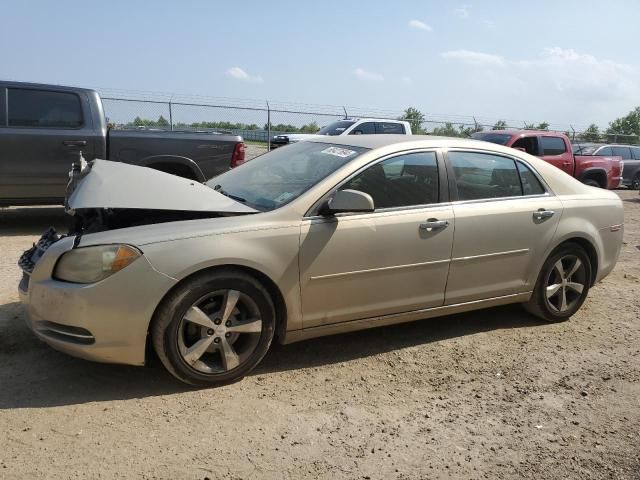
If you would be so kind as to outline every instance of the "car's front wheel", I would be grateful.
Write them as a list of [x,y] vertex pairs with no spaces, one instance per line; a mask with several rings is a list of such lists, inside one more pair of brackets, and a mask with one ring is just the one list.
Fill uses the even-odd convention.
[[242,378],[256,366],[267,352],[274,336],[275,313],[272,299],[266,289],[252,276],[240,271],[230,270],[221,270],[197,275],[180,285],[164,299],[154,317],[151,332],[154,349],[167,370],[180,380],[191,385],[207,386],[231,382]]
[[551,254],[544,264],[529,302],[525,304],[525,308],[531,313],[547,321],[553,322],[566,320],[574,314],[581,307],[587,296],[590,287],[592,270],[590,259],[582,247],[575,243],[567,243],[562,245]]

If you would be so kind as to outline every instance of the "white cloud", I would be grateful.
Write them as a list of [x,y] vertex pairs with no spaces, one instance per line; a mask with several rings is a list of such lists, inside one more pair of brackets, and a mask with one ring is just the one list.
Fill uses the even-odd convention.
[[565,49],[558,47],[544,49],[542,53],[537,59],[513,62],[517,74],[542,84],[566,95],[586,101],[602,101],[614,99],[632,98],[640,96],[640,73],[637,68],[605,59],[599,59],[593,55],[580,53],[572,49]]
[[453,14],[457,17],[461,19],[466,19],[470,18],[471,15],[469,9],[469,5],[463,5],[453,10]]
[[457,60],[470,65],[483,66],[505,66],[505,61],[501,56],[492,54],[461,49],[463,50],[459,50],[449,51],[441,53],[441,56],[446,59]]
[[376,82],[380,82],[384,81],[384,77],[377,73],[367,71],[361,68],[356,68],[354,71],[355,76],[360,80]]
[[429,25],[421,21],[416,19],[413,19],[408,22],[408,26],[414,28],[430,32],[432,31],[432,27]]
[[241,68],[236,66],[230,68],[225,72],[227,76],[231,77],[238,80],[251,83],[263,83],[264,81],[261,75],[253,76],[249,75],[246,71]]

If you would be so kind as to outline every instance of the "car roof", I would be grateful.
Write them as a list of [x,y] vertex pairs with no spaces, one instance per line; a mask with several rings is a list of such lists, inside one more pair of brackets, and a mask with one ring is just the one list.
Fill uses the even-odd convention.
[[76,92],[95,92],[92,89],[76,87],[60,85],[52,84],[45,84],[25,82],[9,81],[5,81],[0,79],[0,84],[6,87],[12,88],[29,88],[47,90],[52,90]]
[[482,147],[486,148],[487,143],[479,140],[451,137],[423,135],[377,134],[371,135],[324,136],[307,140],[313,142],[366,148],[373,149],[396,144],[407,144],[407,146],[415,145],[421,147],[463,146],[470,147]]
[[346,118],[342,120],[345,121],[352,121],[356,122],[363,121],[389,122],[392,123],[406,123],[408,122],[404,120],[392,119],[379,118],[371,117],[365,117],[359,118],[353,117],[355,118]]

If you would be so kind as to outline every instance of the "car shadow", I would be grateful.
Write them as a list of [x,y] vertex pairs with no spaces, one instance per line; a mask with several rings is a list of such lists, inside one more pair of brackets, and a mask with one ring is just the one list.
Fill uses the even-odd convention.
[[[17,302],[0,305],[0,409],[47,407],[158,396],[195,390],[180,383],[166,372],[154,354],[146,367],[127,366],[93,363],[59,353],[37,339],[25,325],[22,306]],[[335,364],[400,349],[493,330],[535,326],[541,324],[517,306],[507,306],[427,320],[314,339],[286,346],[274,345],[261,364],[250,375],[266,375],[276,372]]]
[[26,207],[0,208],[0,236],[15,236],[40,235],[52,225],[61,233],[67,233],[70,218],[65,212],[63,207],[59,206],[44,206],[40,207]]

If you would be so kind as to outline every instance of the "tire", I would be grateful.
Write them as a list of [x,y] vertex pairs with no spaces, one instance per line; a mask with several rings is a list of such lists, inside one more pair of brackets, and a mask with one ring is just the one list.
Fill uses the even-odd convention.
[[640,189],[640,172],[636,173],[632,180],[630,187],[632,189],[636,190]]
[[[585,301],[591,284],[592,272],[591,263],[587,254],[580,245],[573,243],[566,243],[557,248],[546,260],[539,275],[530,300],[524,306],[528,312],[546,321],[553,322],[563,321],[575,314]],[[580,263],[572,274],[576,258]],[[562,303],[563,295],[566,302]],[[582,286],[578,292],[578,285]]]
[[603,188],[598,181],[592,178],[588,178],[583,180],[583,183],[589,186],[600,188]]
[[259,363],[268,351],[274,336],[275,326],[275,310],[273,302],[267,290],[252,276],[237,270],[226,269],[197,275],[181,284],[164,299],[156,311],[151,327],[151,335],[154,349],[166,369],[181,382],[196,386],[211,386],[230,383],[241,379]]

